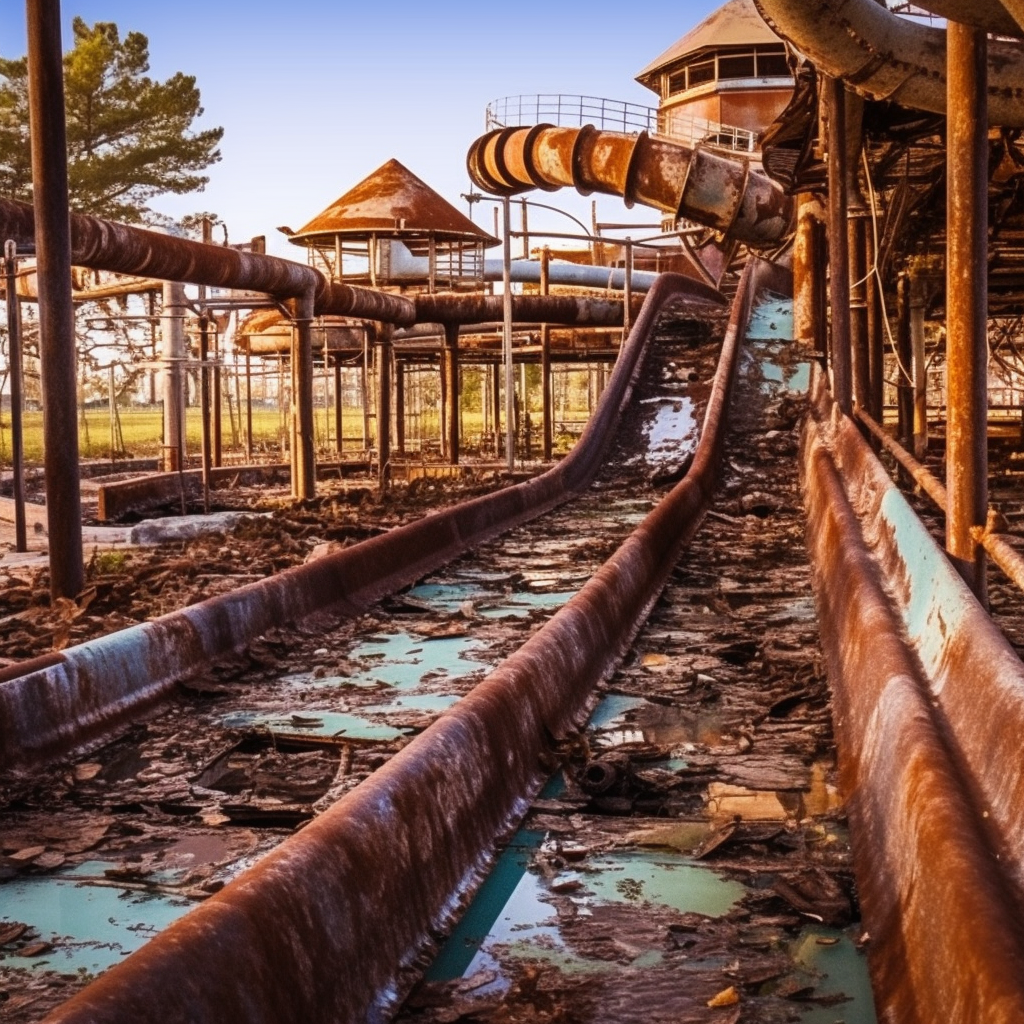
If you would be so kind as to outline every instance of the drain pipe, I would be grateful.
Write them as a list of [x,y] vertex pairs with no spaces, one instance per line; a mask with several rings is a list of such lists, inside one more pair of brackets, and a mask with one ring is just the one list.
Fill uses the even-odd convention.
[[[753,0],[762,17],[778,35],[791,43],[825,74],[844,80],[854,92],[874,100],[888,99],[908,107],[945,115],[947,108],[947,31],[918,24],[893,14],[874,0]],[[988,124],[1009,127],[1024,127],[1024,48],[1017,42],[992,40],[989,45],[988,68]],[[947,7],[959,20],[970,16],[962,12],[963,3],[931,0],[923,5],[932,8]],[[979,11],[992,7],[991,3],[974,5],[976,21]]]
[[480,188],[495,195],[510,196],[538,188],[549,192],[572,185],[584,196],[596,192],[623,197],[628,207],[637,202],[708,226],[755,247],[774,246],[792,231],[795,205],[779,186],[745,159],[705,146],[691,147],[643,132],[636,135],[597,130],[589,124],[581,128],[561,128],[543,124],[532,127],[504,128],[489,132],[472,143],[467,158],[470,179]]

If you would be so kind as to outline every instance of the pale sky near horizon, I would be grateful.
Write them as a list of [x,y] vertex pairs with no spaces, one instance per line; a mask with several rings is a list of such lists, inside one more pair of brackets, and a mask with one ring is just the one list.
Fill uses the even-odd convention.
[[[278,224],[298,228],[390,157],[395,157],[465,212],[460,193],[470,190],[464,162],[469,144],[483,131],[486,102],[503,95],[543,93],[585,94],[656,106],[656,96],[633,80],[639,71],[720,4],[721,0],[626,5],[599,0],[586,4],[518,0],[513,4],[450,2],[328,3],[323,0],[295,0],[291,3],[181,0],[171,3],[124,0],[64,0],[64,49],[70,47],[72,17],[77,14],[88,22],[115,21],[123,34],[136,29],[149,37],[152,77],[164,79],[178,70],[196,76],[205,112],[200,125],[225,127],[221,160],[208,170],[211,180],[204,193],[155,200],[154,207],[175,217],[198,210],[213,210],[226,221],[232,242],[266,233],[269,251],[296,259],[302,254],[274,229]],[[25,7],[22,0],[0,0],[0,55],[13,58],[25,52]],[[657,221],[655,211],[629,210],[615,197],[598,197],[600,220]],[[537,200],[561,206],[589,223],[590,201],[567,191],[536,196]],[[571,231],[568,220],[531,211],[531,225]],[[479,203],[473,217],[486,228],[492,227],[491,204]]]

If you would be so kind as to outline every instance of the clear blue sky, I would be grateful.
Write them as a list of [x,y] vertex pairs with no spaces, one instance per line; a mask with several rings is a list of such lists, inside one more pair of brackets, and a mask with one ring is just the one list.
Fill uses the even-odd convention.
[[[635,74],[719,5],[719,0],[565,3],[518,0],[510,4],[384,0],[357,3],[298,0],[270,4],[262,0],[159,0],[79,0],[63,3],[65,49],[70,45],[70,19],[77,14],[89,22],[115,21],[123,33],[135,29],[149,36],[153,77],[164,78],[179,70],[196,76],[205,109],[202,124],[223,126],[222,161],[210,169],[211,182],[203,194],[157,201],[155,207],[174,216],[205,208],[225,219],[233,242],[264,232],[272,252],[300,256],[274,229],[277,224],[297,228],[390,157],[395,157],[464,210],[459,194],[469,189],[464,160],[469,143],[483,131],[485,103],[496,97],[521,93],[581,93],[656,105],[655,95],[634,82]],[[25,52],[24,2],[0,0],[0,54],[12,58]],[[601,220],[657,220],[653,211],[627,211],[617,199],[601,197],[598,209]],[[589,221],[589,201],[567,191],[537,198],[562,205]],[[490,225],[489,204],[478,204],[476,220]],[[553,217],[546,225],[564,230],[570,223]]]

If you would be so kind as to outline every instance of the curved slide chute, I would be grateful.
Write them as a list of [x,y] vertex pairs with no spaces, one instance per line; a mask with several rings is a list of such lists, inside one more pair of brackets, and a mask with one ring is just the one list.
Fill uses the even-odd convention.
[[473,184],[494,195],[511,196],[535,189],[550,191],[572,186],[585,196],[595,192],[623,197],[628,207],[638,203],[708,226],[737,241],[759,248],[776,246],[793,231],[794,202],[749,159],[709,145],[690,146],[646,133],[628,134],[599,130],[591,126],[565,128],[542,124],[537,126],[501,128],[487,133],[472,144],[466,161]]

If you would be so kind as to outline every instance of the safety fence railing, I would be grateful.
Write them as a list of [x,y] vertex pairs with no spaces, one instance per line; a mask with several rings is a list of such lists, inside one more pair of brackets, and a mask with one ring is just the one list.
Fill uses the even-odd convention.
[[613,99],[579,95],[555,94],[532,94],[501,97],[488,103],[486,110],[486,129],[544,123],[568,127],[592,124],[605,130],[629,132],[657,131],[659,113],[656,108]]
[[603,130],[627,132],[645,131],[682,141],[692,146],[701,143],[711,144],[736,151],[751,152],[756,148],[756,134],[746,129],[721,124],[678,109],[663,110],[625,101],[597,97],[560,94],[509,95],[492,101],[486,107],[486,129],[546,123],[562,127],[573,127],[591,124]]

